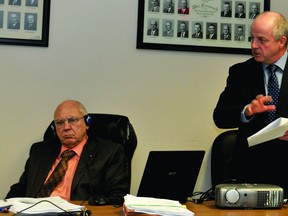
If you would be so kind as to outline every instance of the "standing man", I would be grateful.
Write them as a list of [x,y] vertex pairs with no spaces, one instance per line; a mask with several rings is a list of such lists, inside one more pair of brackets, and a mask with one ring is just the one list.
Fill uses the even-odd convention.
[[[274,119],[280,117],[288,117],[288,73],[287,50],[288,24],[286,18],[279,13],[266,11],[256,17],[251,27],[251,46],[253,58],[241,63],[236,64],[230,67],[225,89],[221,94],[213,114],[213,118],[217,127],[226,129],[231,128],[238,128],[238,132],[236,148],[233,152],[234,156],[235,174],[230,178],[235,178],[242,182],[263,183],[274,184],[283,187],[287,199],[288,192],[288,178],[285,170],[287,162],[288,146],[288,131],[281,137],[252,147],[248,147],[247,138],[266,126],[272,121],[271,117],[274,115]],[[271,92],[271,84],[273,84],[274,92]],[[280,94],[274,94],[278,90]]]
[[[6,198],[19,197],[40,197],[59,196],[66,200],[86,200],[95,195],[107,196],[111,200],[122,200],[129,190],[128,172],[125,163],[125,153],[122,145],[101,139],[90,140],[87,134],[89,128],[90,120],[85,108],[80,102],[73,100],[68,100],[59,104],[54,113],[54,125],[57,136],[57,139],[39,142],[32,145],[30,151],[29,158],[26,163],[24,171],[20,178],[19,182],[11,186]],[[66,160],[66,172],[57,168]]]

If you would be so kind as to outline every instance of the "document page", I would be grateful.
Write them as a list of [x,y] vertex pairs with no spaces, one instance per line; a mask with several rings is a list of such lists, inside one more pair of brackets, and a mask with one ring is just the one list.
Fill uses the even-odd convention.
[[[17,215],[21,213],[26,214],[37,214],[44,215],[50,213],[58,213],[58,214],[55,215],[60,215],[59,213],[67,212],[69,212],[66,214],[73,215],[68,213],[73,212],[80,212],[84,210],[84,206],[77,205],[70,203],[67,201],[57,196],[53,197],[37,198],[28,198],[24,197],[14,198],[7,199],[5,202],[11,206],[9,210]],[[2,206],[4,202],[0,202]]]
[[128,194],[123,198],[125,199],[124,206],[124,211],[125,215],[130,216],[128,215],[143,214],[153,215],[178,216],[194,216],[195,214],[183,206],[177,201],[167,199],[163,199],[148,197],[139,197]]
[[267,141],[278,138],[284,135],[284,134],[288,129],[288,118],[286,118],[280,117],[272,122],[262,129],[248,138],[248,143],[250,147]]

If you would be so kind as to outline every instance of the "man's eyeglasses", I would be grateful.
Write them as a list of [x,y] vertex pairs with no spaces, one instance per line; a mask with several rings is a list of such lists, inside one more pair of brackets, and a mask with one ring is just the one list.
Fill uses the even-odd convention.
[[73,126],[77,124],[79,120],[83,119],[85,116],[81,117],[72,117],[65,119],[54,120],[55,125],[58,127],[62,127],[64,126],[66,121],[67,121],[70,126]]

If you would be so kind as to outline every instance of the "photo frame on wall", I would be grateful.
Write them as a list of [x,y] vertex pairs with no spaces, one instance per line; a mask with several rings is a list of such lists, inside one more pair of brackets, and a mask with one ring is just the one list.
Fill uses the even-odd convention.
[[223,53],[250,54],[250,28],[253,21],[259,13],[270,10],[270,0],[138,0],[138,14],[137,43],[136,48],[141,49],[150,49],[171,50],[186,51],[209,52]]
[[11,45],[20,45],[35,46],[48,47],[49,41],[49,29],[50,7],[50,0],[0,0],[0,44]]

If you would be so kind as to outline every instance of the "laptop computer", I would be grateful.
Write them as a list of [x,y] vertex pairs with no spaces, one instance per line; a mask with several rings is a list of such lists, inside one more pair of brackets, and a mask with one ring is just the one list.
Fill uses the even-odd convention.
[[162,198],[174,200],[177,200],[181,203],[185,203],[187,198],[192,195],[198,176],[204,156],[205,152],[203,149],[198,151],[150,151],[141,181],[138,191],[137,196],[146,197]]

